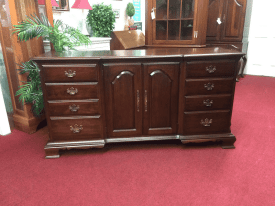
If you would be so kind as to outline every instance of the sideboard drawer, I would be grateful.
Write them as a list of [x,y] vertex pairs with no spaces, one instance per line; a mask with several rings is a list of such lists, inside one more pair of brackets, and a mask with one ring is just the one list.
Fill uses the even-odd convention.
[[65,100],[94,99],[98,99],[98,83],[96,82],[94,83],[46,83],[46,91],[48,99],[49,100]]
[[99,70],[96,64],[87,65],[75,64],[71,64],[69,65],[43,65],[41,66],[45,68],[44,71],[44,81],[47,82],[97,82],[98,80],[98,72]]
[[64,101],[48,101],[48,111],[50,116],[69,115],[98,115],[100,114],[99,109],[99,101],[98,99],[96,100],[88,100]]
[[231,123],[230,120],[231,118],[231,114],[229,110],[225,110],[227,111],[222,111],[202,112],[185,112],[184,115],[184,133],[187,134],[202,134],[221,133],[229,133],[230,131],[230,127]]
[[75,117],[66,117],[68,118],[60,117],[50,117],[50,123],[51,133],[55,140],[69,140],[74,139],[72,140],[89,139],[100,139],[102,138],[101,134],[103,133],[101,131],[102,129],[100,116],[90,116],[92,117],[87,116],[83,116],[77,117],[79,116]]
[[201,61],[191,62],[187,62],[186,67],[186,78],[190,78],[207,77],[232,77],[234,76],[235,68],[234,70],[235,65],[235,61],[225,60],[227,61]]
[[220,94],[231,94],[233,91],[234,80],[233,78],[229,78],[225,79],[219,78],[221,79],[187,79],[186,82],[186,90],[185,95],[201,95]]
[[185,96],[185,111],[198,111],[217,110],[230,110],[232,105],[232,95],[205,95],[201,96]]

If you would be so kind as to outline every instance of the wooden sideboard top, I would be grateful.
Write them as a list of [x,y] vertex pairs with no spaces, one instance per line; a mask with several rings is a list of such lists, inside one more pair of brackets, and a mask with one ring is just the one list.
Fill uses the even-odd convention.
[[153,58],[172,58],[170,57],[186,58],[207,57],[214,56],[212,57],[223,56],[243,56],[244,53],[231,49],[227,49],[219,47],[208,47],[206,48],[152,48],[141,50],[113,50],[91,51],[67,51],[60,53],[50,51],[36,57],[31,58],[36,61],[43,60],[57,60],[76,59],[80,60],[90,59],[98,60],[103,59],[127,59],[146,58],[144,59]]

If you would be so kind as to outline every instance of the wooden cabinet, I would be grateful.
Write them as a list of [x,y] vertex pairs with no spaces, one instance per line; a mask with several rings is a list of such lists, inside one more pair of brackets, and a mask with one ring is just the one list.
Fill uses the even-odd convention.
[[105,78],[105,89],[106,108],[108,115],[107,121],[108,137],[127,137],[135,135],[175,134],[177,127],[177,101],[179,65],[179,61],[166,63],[146,63],[142,64],[138,63],[127,63],[105,64],[103,65]]
[[38,65],[41,70],[41,79],[44,95],[45,108],[50,138],[45,148],[47,158],[54,158],[59,157],[59,149],[104,147],[106,143],[137,141],[167,140],[174,139],[182,142],[221,141],[223,148],[234,148],[235,137],[230,129],[236,77],[238,69],[238,61],[244,54],[237,51],[220,48],[164,48],[160,49],[135,50],[93,51],[85,52],[85,57],[81,51],[72,51],[61,53],[46,53],[33,59]]
[[213,44],[217,43],[222,44],[233,44],[237,49],[241,50],[241,44],[243,36],[243,31],[245,15],[246,7],[246,0],[209,0],[208,13],[207,31],[206,36],[207,40],[207,44]]
[[194,45],[200,46],[205,45],[206,35],[207,14],[207,10],[208,0],[177,0],[173,1],[165,0],[161,1],[155,0],[149,0],[146,5],[146,32],[145,45],[156,46],[166,47],[164,46],[183,47],[188,45],[196,46]]

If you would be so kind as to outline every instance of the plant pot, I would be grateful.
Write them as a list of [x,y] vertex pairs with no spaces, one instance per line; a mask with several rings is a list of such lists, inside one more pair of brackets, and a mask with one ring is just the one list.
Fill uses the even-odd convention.
[[130,26],[134,25],[134,19],[130,18],[132,19],[128,19],[128,25]]

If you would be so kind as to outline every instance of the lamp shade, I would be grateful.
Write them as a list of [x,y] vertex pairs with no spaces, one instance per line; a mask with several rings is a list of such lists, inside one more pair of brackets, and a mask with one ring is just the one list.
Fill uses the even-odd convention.
[[74,4],[71,8],[83,9],[87,9],[92,10],[92,8],[89,3],[88,0],[76,0]]
[[41,5],[45,5],[45,0],[38,0],[38,4]]
[[[52,6],[55,7],[59,7],[59,6],[55,0],[51,0]],[[41,5],[45,5],[45,0],[38,0],[38,4]]]

